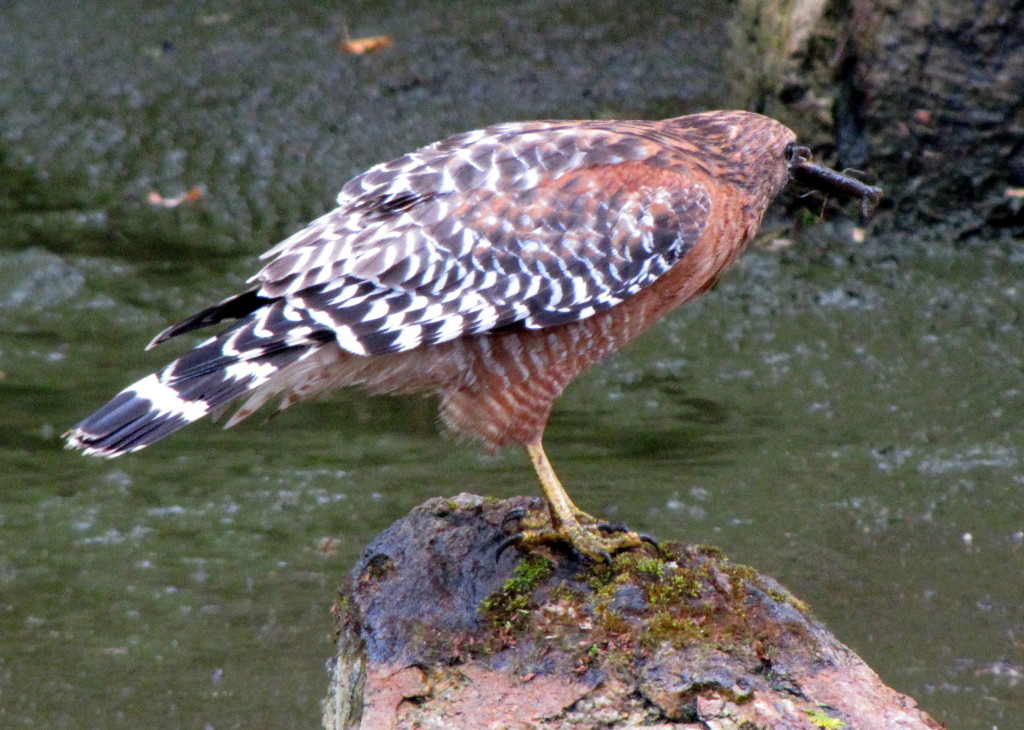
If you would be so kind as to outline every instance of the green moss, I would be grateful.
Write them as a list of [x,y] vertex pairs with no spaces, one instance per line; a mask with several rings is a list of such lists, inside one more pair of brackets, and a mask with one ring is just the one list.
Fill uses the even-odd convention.
[[768,589],[767,594],[779,603],[786,603],[792,606],[802,613],[806,614],[810,611],[806,603],[787,592],[773,589]]
[[586,667],[600,660],[603,666],[629,666],[637,657],[666,644],[676,648],[701,647],[763,661],[783,640],[779,632],[792,632],[792,627],[779,625],[765,610],[764,592],[776,600],[798,605],[787,593],[765,585],[754,570],[746,566],[733,564],[715,547],[666,546],[660,555],[637,551],[621,552],[608,564],[587,564],[574,577],[559,585],[546,584],[554,568],[548,560],[533,554],[525,557],[502,587],[480,604],[480,611],[489,618],[498,633],[492,638],[505,647],[514,634],[516,643],[525,642],[530,634],[545,651],[561,652],[571,657],[575,667]]
[[824,730],[840,730],[848,726],[840,719],[832,717],[820,709],[804,709],[811,723]]
[[552,567],[548,560],[538,556],[527,556],[514,569],[512,577],[507,580],[502,589],[504,593],[521,593],[532,592],[542,580],[551,573]]
[[551,602],[557,602],[561,601],[570,602],[579,602],[580,598],[580,594],[576,591],[566,585],[562,584],[552,588],[549,594],[549,598]]
[[460,507],[459,503],[453,499],[438,499],[434,504],[431,514],[436,517],[444,517],[448,515],[459,511]]
[[683,646],[692,642],[697,639],[706,637],[706,633],[694,619],[665,610],[657,613],[648,621],[646,632],[639,638],[641,645],[652,646],[665,643],[675,646]]
[[500,591],[485,598],[479,606],[479,610],[490,618],[496,627],[511,629],[524,621],[533,605],[533,592],[540,583],[550,575],[552,567],[549,561],[536,555],[528,555],[515,567],[513,574],[505,583]]
[[677,574],[662,578],[648,587],[648,599],[653,606],[679,603],[687,599],[699,597],[703,590],[703,582],[697,577],[686,572]]
[[637,559],[635,568],[638,572],[653,575],[659,577],[663,577],[666,569],[666,561],[660,558],[652,558],[643,556]]

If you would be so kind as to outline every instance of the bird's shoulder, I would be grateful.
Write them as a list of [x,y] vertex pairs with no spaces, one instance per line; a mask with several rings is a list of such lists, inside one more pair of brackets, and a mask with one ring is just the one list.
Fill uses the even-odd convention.
[[344,185],[337,198],[337,207],[262,255],[269,262],[253,280],[274,281],[289,271],[320,266],[329,261],[374,257],[387,247],[401,257],[412,240],[433,249],[447,241],[461,247],[468,243],[466,223],[475,218],[492,228],[520,221],[519,229],[569,216],[574,220],[560,222],[564,226],[581,220],[572,213],[588,207],[596,209],[622,203],[625,197],[675,199],[681,208],[690,208],[691,200],[702,197],[703,189],[694,186],[693,172],[675,155],[658,122],[632,121],[552,121],[506,123],[458,134],[370,168]]
[[338,207],[366,207],[375,200],[388,205],[398,197],[440,195],[484,189],[494,191],[528,189],[547,179],[583,168],[594,168],[631,162],[663,159],[665,146],[652,123],[550,120],[500,124],[455,135],[373,167],[349,181],[338,195]]

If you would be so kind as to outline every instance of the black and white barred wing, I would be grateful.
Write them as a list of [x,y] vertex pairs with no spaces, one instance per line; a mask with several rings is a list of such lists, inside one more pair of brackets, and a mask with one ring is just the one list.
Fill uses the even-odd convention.
[[502,126],[458,136],[377,167],[351,181],[339,195],[339,207],[266,254],[271,260],[257,276],[262,297],[281,297],[334,333],[341,347],[360,356],[402,351],[515,324],[535,329],[584,318],[616,304],[653,282],[689,250],[704,228],[710,208],[708,192],[649,162],[661,149],[648,138],[607,132],[592,124],[582,129],[565,122]]

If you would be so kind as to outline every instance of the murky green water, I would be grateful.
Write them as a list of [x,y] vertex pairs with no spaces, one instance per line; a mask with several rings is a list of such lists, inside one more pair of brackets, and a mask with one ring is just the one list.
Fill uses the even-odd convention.
[[[177,344],[141,352],[156,330],[235,290],[256,267],[255,255],[323,208],[346,179],[366,166],[447,134],[510,118],[668,115],[723,105],[717,51],[725,8],[711,1],[701,13],[684,4],[544,3],[481,8],[459,3],[330,6],[222,3],[23,3],[5,4],[0,17],[0,221],[0,726],[13,728],[316,727],[325,687],[333,590],[371,536],[427,497],[466,490],[501,496],[537,491],[528,463],[518,452],[490,458],[436,437],[432,402],[346,394],[227,431],[203,422],[140,454],[108,462],[62,451],[60,433],[119,389],[183,349]],[[572,386],[556,409],[547,437],[550,455],[580,505],[666,539],[710,542],[786,583],[887,681],[954,728],[1014,728],[1024,725],[1024,439],[1020,433],[1024,405],[1024,243],[850,242],[848,226],[814,228],[785,247],[752,251],[717,290]],[[346,23],[354,36],[391,33],[397,44],[382,55],[345,56],[334,50]],[[147,204],[149,192],[173,196],[203,185],[201,201],[171,209]]]

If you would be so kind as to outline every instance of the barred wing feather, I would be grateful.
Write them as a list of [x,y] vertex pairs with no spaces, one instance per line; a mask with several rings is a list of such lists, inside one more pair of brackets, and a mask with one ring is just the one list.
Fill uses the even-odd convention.
[[[657,159],[658,146],[647,137],[558,125],[525,125],[507,125],[458,136],[367,171],[344,187],[337,207],[266,254],[271,259],[256,277],[261,298],[283,297],[335,334],[341,347],[362,356],[400,351],[512,325],[540,328],[587,317],[616,304],[653,282],[688,251],[705,227],[710,207],[708,192],[678,176],[678,187],[643,185],[648,159]],[[630,170],[631,174],[594,176],[594,169]]]

